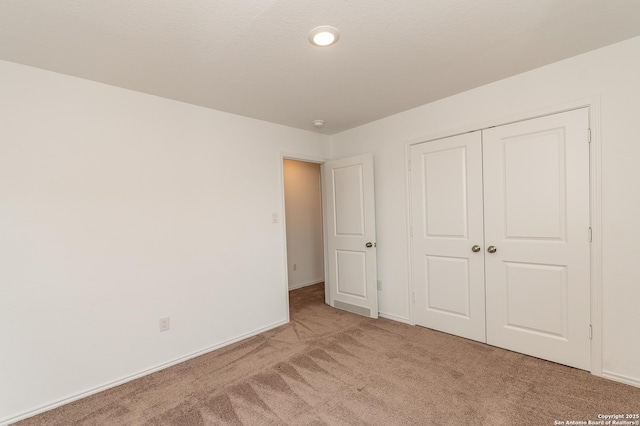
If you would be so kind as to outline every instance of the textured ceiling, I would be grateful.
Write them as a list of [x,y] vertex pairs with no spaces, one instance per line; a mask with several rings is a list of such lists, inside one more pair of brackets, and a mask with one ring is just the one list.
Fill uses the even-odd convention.
[[[640,35],[640,0],[325,0],[321,1],[271,0],[1,0],[0,5],[0,59],[20,63],[224,111],[313,131],[313,119],[326,120],[322,133],[333,134],[423,104],[603,46]],[[307,40],[308,31],[319,25],[333,25],[341,31],[340,43],[327,48],[315,48]]]

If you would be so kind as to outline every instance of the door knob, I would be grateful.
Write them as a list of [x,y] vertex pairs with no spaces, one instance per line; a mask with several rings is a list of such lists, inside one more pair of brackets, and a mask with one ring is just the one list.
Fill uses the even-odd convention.
[[495,253],[497,250],[498,249],[494,246],[489,246],[487,249],[488,252],[491,253]]
[[374,245],[370,242],[368,242],[364,245],[368,248],[374,247],[372,246]]
[[473,245],[471,249],[473,251],[471,252],[476,252],[476,253],[480,251],[481,249],[482,248],[478,245]]

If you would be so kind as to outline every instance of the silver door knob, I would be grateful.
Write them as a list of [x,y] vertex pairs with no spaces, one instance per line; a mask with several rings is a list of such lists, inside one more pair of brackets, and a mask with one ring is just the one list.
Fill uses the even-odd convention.
[[494,246],[489,246],[487,249],[488,252],[491,253],[495,253],[497,250],[498,249]]
[[480,251],[481,249],[482,248],[478,245],[473,245],[471,249],[473,251],[471,252],[476,252],[476,253]]
[[364,245],[368,248],[374,247],[372,246],[374,245],[370,242],[368,242]]

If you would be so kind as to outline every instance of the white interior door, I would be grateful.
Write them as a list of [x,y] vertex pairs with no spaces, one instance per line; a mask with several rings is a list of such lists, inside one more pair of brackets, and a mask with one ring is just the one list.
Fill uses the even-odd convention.
[[420,325],[479,341],[485,342],[485,313],[482,173],[482,144],[480,131],[411,146],[412,269],[414,288],[414,321]]
[[373,156],[368,154],[359,156],[326,162],[322,166],[326,230],[328,276],[326,278],[329,290],[328,302],[333,307],[374,318],[378,317],[375,220]]
[[484,160],[485,241],[487,246],[496,248],[485,254],[486,287],[487,343],[582,369],[590,369],[590,336],[589,180],[588,109],[582,109],[488,129],[483,132]]

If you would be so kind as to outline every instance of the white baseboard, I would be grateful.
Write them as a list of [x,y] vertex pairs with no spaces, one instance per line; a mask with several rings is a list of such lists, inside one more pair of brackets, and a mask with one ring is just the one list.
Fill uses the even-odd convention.
[[289,291],[305,287],[316,284],[324,282],[324,279],[319,279],[321,280],[316,280],[299,284],[296,284],[292,286],[289,286]]
[[602,377],[615,381],[627,384],[636,387],[640,387],[640,379],[634,378],[627,376],[618,374],[603,370],[602,373]]
[[284,320],[245,334],[218,344],[206,348],[190,354],[125,377],[74,395],[36,408],[4,419],[0,419],[0,426],[6,426],[19,421],[86,397],[123,384],[148,375],[213,351],[261,333],[278,327],[288,323]]
[[412,325],[410,320],[405,318],[396,316],[394,315],[381,312],[379,312],[379,316],[384,318],[403,323],[407,324]]

